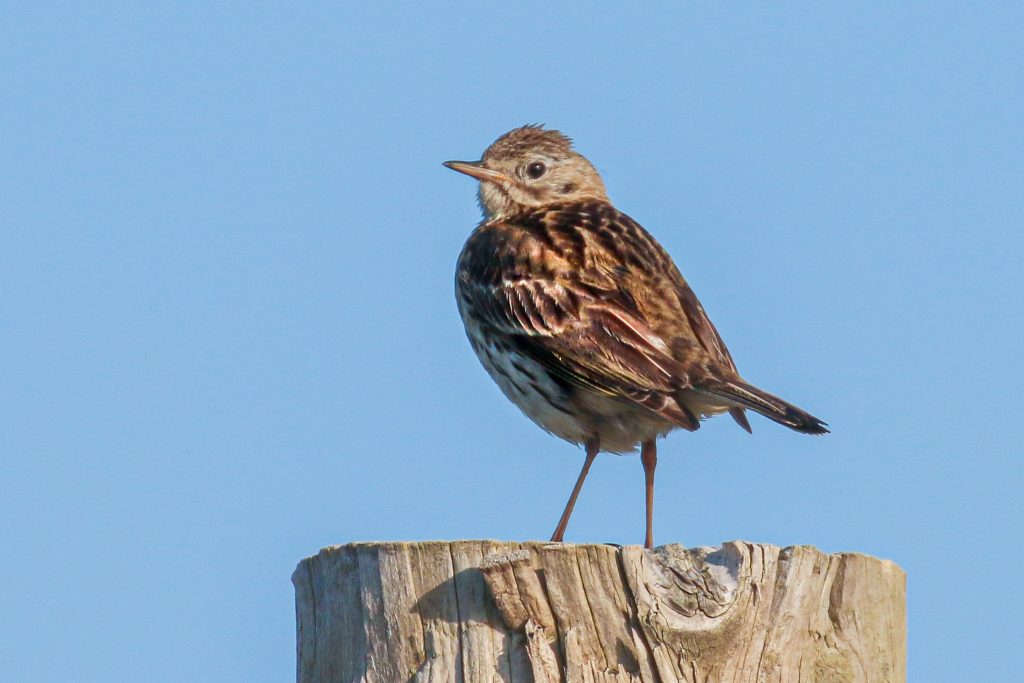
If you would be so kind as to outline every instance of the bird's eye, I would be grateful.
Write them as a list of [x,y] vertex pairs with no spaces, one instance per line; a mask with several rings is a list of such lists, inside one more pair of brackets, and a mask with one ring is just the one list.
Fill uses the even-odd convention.
[[546,167],[544,163],[537,161],[531,163],[527,166],[526,173],[532,179],[537,179],[545,173]]

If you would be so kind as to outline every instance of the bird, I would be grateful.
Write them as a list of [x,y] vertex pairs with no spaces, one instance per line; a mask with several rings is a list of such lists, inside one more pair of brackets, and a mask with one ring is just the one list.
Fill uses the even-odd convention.
[[828,434],[825,421],[743,380],[720,334],[666,250],[641,225],[611,204],[601,175],[562,132],[532,123],[509,131],[490,144],[479,161],[445,161],[443,165],[478,181],[478,201],[484,217],[465,243],[456,265],[455,300],[472,349],[505,396],[543,430],[586,449],[584,463],[550,541],[562,543],[569,519],[597,453],[628,454],[639,450],[645,477],[645,548],[653,548],[654,486],[658,438],[676,430],[696,431],[702,419],[727,412],[744,431],[752,432],[745,411],[749,409],[802,434]]

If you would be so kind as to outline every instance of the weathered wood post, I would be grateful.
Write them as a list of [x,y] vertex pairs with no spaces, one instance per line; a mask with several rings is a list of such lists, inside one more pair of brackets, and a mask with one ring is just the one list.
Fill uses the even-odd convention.
[[808,546],[783,547],[732,541],[717,549],[664,546],[651,551],[629,546],[460,541],[416,543],[359,543],[327,548],[300,563],[293,576],[297,599],[299,683],[403,683],[415,681],[488,683],[626,681],[652,683],[745,681],[903,683],[905,679],[905,575],[894,563],[852,553],[828,555]]

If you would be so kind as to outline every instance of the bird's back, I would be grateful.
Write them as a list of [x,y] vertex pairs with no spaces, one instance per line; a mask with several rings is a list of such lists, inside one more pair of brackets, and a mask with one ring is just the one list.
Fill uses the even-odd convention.
[[[571,305],[574,292],[620,310],[645,323],[667,347],[668,355],[694,372],[713,372],[730,377],[736,373],[730,354],[704,309],[664,248],[637,222],[604,201],[584,201],[549,205],[508,218],[482,224],[468,240],[459,261],[458,276],[461,285],[497,287],[504,283],[545,283],[553,289],[565,289]],[[568,313],[556,305],[541,306],[540,314],[548,316],[548,328],[558,328]]]

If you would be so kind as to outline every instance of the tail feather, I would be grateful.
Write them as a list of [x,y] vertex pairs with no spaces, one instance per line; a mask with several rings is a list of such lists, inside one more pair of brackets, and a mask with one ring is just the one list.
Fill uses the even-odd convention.
[[814,435],[829,433],[826,423],[803,410],[765,391],[741,381],[728,381],[717,384],[712,388],[702,389],[707,393],[729,400],[741,407],[750,409],[770,419],[799,432]]
[[729,409],[729,413],[736,423],[749,434],[752,434],[752,429],[743,409],[739,407],[734,407]]

